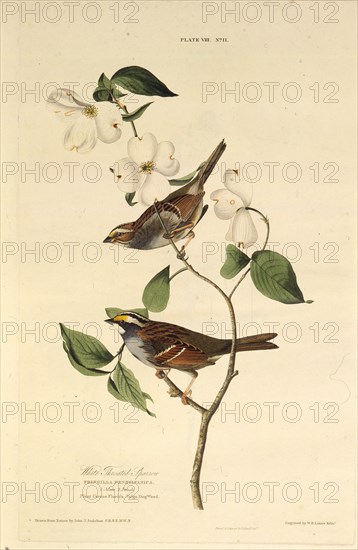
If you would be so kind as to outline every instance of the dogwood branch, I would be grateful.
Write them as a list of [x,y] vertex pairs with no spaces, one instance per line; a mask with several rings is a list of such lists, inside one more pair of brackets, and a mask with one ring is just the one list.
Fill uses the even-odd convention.
[[[115,98],[113,94],[111,94],[112,96],[113,101],[117,104],[120,109],[124,110],[126,114],[129,114],[129,112],[125,104],[120,101],[120,100]],[[138,133],[137,132],[136,127],[133,121],[130,121],[135,138],[136,137],[138,137]]]
[[[169,236],[169,240],[171,245],[176,252],[178,257],[184,264],[187,270],[197,277],[216,289],[226,302],[229,311],[232,329],[232,342],[227,372],[225,379],[210,408],[206,410],[201,411],[201,421],[197,446],[193,467],[191,480],[190,480],[193,504],[195,509],[204,510],[203,505],[200,488],[200,478],[210,421],[217,410],[233,378],[238,375],[238,371],[235,371],[236,349],[236,342],[237,336],[235,312],[230,298],[217,284],[197,271],[188,261],[183,250],[179,250],[173,239]],[[156,201],[154,207],[158,216],[163,229],[167,235],[169,235],[166,227],[156,206]]]

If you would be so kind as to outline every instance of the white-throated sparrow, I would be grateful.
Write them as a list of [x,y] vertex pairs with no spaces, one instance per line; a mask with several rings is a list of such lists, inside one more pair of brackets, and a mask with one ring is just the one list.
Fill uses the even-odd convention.
[[[124,342],[129,351],[142,363],[156,369],[159,376],[161,372],[174,369],[186,372],[193,378],[183,394],[182,401],[186,405],[186,397],[191,394],[191,386],[198,375],[197,370],[215,364],[218,359],[231,351],[232,341],[228,339],[218,339],[169,323],[154,321],[134,312],[125,312],[105,321],[118,327]],[[266,333],[236,339],[236,352],[259,350],[274,349],[279,346],[269,341],[276,337],[277,333]]]
[[[189,237],[183,248],[183,250],[194,236],[193,229],[206,212],[208,207],[203,205],[204,185],[227,146],[223,140],[216,148],[207,161],[202,165],[194,179],[184,186],[170,194],[164,199],[149,207],[136,221],[120,224],[112,230],[103,242],[108,243],[118,243],[130,248],[144,250],[159,248],[170,244],[169,237],[176,241]],[[158,213],[167,231],[164,231]]]

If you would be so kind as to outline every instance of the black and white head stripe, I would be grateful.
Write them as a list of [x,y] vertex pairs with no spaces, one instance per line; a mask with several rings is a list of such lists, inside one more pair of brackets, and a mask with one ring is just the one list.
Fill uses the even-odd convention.
[[135,312],[127,311],[129,312],[123,312],[113,318],[113,321],[118,323],[122,323],[133,324],[137,326],[142,327],[148,322],[148,318],[139,314]]

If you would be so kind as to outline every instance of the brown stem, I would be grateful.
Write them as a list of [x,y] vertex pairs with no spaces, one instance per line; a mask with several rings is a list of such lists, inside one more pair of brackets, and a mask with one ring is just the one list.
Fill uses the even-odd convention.
[[[126,114],[129,114],[128,110],[125,104],[120,101],[120,100],[115,98],[113,94],[111,94],[112,96],[113,101],[118,105],[120,109],[124,110]],[[133,121],[130,121],[135,138],[136,137],[138,137],[138,133],[137,132],[136,127]]]
[[206,443],[209,424],[210,420],[208,420],[208,412],[202,414],[201,422],[198,441],[197,448],[194,460],[192,475],[190,482],[191,486],[192,498],[194,509],[200,510],[204,510],[200,489],[200,476],[203,460]]
[[[137,132],[136,127],[133,121],[130,121],[135,138],[136,137],[138,137],[138,133]],[[127,108],[126,105],[123,104],[123,108],[127,115],[129,113]]]
[[[203,510],[203,506],[200,488],[200,478],[204,455],[209,425],[212,418],[219,406],[232,380],[238,373],[235,369],[237,329],[236,328],[236,318],[232,303],[230,298],[217,284],[198,272],[188,261],[183,252],[179,250],[172,238],[168,238],[179,259],[182,261],[188,270],[194,275],[216,289],[223,298],[228,306],[232,328],[232,342],[227,372],[225,379],[211,406],[208,410],[201,411],[202,416],[196,453],[194,460],[191,480],[190,482],[194,509]],[[157,209],[155,201],[154,207],[159,218],[161,224],[166,234],[168,234],[167,229]]]

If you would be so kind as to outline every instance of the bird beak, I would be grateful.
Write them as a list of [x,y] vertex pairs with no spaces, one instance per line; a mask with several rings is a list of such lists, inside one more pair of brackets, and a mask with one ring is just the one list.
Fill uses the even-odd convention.
[[115,324],[114,323],[113,319],[105,319],[104,321],[107,323],[111,324]]
[[112,243],[112,240],[109,236],[105,238],[103,242],[104,243]]

